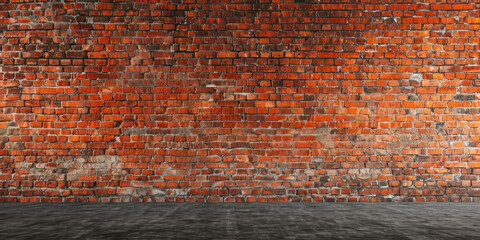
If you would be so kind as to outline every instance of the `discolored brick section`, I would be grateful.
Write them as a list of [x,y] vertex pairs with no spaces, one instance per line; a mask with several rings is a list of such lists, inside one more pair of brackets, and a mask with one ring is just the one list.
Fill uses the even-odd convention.
[[479,45],[480,7],[475,1],[320,0],[170,1],[96,1],[92,0],[34,1],[0,0],[0,202],[148,202],[291,202],[462,201],[480,201]]

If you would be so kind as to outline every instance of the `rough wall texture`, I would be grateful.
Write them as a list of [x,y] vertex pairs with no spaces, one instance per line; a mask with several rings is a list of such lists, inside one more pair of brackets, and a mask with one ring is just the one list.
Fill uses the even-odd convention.
[[93,0],[32,2],[2,0],[0,4],[0,201],[234,201],[238,202],[323,201],[480,201],[480,50],[480,5],[471,0],[458,1],[358,0],[346,1],[268,0],[159,0],[102,2]]

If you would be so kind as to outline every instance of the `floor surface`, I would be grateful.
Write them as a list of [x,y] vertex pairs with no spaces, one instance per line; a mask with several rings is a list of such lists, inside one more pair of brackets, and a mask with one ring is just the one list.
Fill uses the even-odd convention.
[[0,239],[263,239],[443,239],[480,239],[480,205],[476,203],[467,204],[463,203],[384,203],[380,204],[336,203],[234,204],[216,203],[194,204],[138,203],[104,204],[26,204],[0,204]]

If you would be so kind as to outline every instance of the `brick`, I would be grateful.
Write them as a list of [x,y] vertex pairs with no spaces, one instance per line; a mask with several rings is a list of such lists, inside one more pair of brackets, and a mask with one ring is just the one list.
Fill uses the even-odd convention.
[[431,10],[450,10],[452,9],[452,5],[457,5],[455,4],[431,4],[430,7]]
[[471,4],[452,4],[452,10],[471,10],[473,9],[473,5]]
[[255,104],[256,107],[269,107],[267,108],[275,107],[275,102],[271,101],[257,101]]
[[444,93],[449,94],[447,93],[453,94],[457,92],[457,89],[453,87],[441,87],[443,88],[438,88],[438,93]]
[[480,162],[470,162],[469,165],[470,168],[480,168]]
[[14,38],[25,37],[26,35],[25,31],[7,31],[4,36],[8,38]]
[[464,72],[480,72],[480,66],[463,66],[462,68],[461,66],[461,71]]
[[235,58],[237,55],[237,53],[235,52],[218,52],[217,55],[218,58]]

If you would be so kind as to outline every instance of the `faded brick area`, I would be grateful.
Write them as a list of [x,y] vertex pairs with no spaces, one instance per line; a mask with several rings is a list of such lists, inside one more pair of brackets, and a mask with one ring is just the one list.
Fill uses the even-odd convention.
[[480,195],[480,44],[480,5],[471,1],[346,0],[342,1],[317,0],[171,1],[118,1],[114,3],[89,0],[24,3],[0,0],[0,202],[127,201],[189,202],[220,201],[230,202],[339,201],[480,201]]

